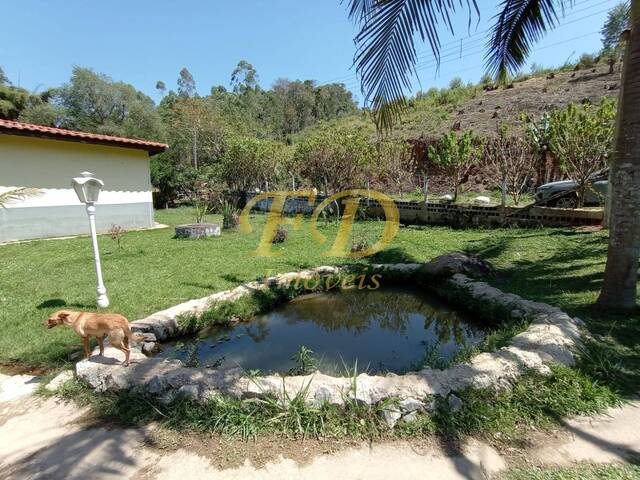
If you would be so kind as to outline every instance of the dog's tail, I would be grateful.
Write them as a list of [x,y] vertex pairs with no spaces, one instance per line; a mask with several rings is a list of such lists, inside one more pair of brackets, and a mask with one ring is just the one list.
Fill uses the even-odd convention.
[[142,335],[133,333],[131,330],[130,326],[127,324],[123,329],[125,334],[128,339],[129,340],[135,342],[141,342],[145,340],[145,337]]

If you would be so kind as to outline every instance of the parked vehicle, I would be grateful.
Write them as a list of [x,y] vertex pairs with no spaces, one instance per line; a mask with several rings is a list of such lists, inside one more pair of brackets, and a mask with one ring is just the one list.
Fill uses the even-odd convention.
[[[535,200],[535,205],[563,208],[576,208],[578,203],[577,184],[574,180],[563,180],[542,185],[536,189]],[[603,205],[607,194],[608,182],[608,169],[604,169],[593,173],[589,178],[585,193],[584,206],[598,206]]]

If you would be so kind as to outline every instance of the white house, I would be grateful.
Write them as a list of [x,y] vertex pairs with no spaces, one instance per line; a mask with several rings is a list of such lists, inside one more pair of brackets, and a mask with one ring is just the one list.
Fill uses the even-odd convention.
[[97,230],[105,232],[114,224],[128,229],[153,227],[154,220],[149,162],[149,157],[162,152],[169,147],[161,143],[95,134],[9,121],[0,119],[0,193],[22,187],[37,189],[36,195],[14,201],[0,208],[0,242],[88,233],[88,223],[84,205],[80,203],[70,181],[84,171],[89,171],[105,182],[96,207]]

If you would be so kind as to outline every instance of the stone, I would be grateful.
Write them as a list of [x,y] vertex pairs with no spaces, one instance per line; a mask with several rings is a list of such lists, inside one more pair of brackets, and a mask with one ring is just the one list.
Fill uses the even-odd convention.
[[174,401],[177,396],[177,392],[175,390],[171,390],[167,392],[166,392],[158,398],[159,402],[163,404],[164,405],[168,405]]
[[156,375],[150,379],[147,383],[147,389],[150,393],[154,394],[158,394],[168,389],[169,385],[166,379],[166,375]]
[[491,203],[491,199],[489,197],[485,196],[478,196],[474,199],[476,203],[484,204],[488,204],[487,205]]
[[[531,321],[528,329],[515,337],[500,350],[475,355],[469,362],[441,370],[427,368],[401,375],[357,375],[355,391],[352,379],[325,375],[319,372],[304,376],[285,376],[274,375],[248,378],[241,369],[221,370],[202,368],[187,368],[179,361],[147,357],[139,351],[131,351],[132,366],[126,368],[119,365],[125,356],[118,350],[107,346],[104,357],[94,350],[92,358],[76,363],[76,374],[98,391],[115,391],[123,389],[144,387],[165,402],[170,402],[179,394],[202,401],[219,394],[239,399],[275,395],[283,405],[298,393],[304,393],[306,401],[319,406],[326,402],[341,405],[350,397],[364,404],[371,405],[393,398],[398,402],[383,415],[388,425],[398,421],[413,421],[423,411],[432,412],[438,407],[437,398],[445,398],[454,412],[462,408],[462,400],[452,393],[467,388],[510,389],[517,377],[528,369],[549,374],[549,363],[574,364],[573,351],[581,341],[581,319],[573,319],[556,307],[503,292],[485,282],[470,278],[491,273],[491,266],[474,256],[456,252],[433,259],[426,264],[371,264],[371,270],[381,273],[390,272],[408,275],[419,272],[447,277],[442,283],[448,288],[459,290],[461,295],[509,312],[513,318],[526,318]],[[233,289],[177,305],[132,324],[132,330],[145,335],[144,343],[155,343],[181,334],[177,319],[184,314],[198,315],[210,308],[212,303],[238,299],[270,284],[286,284],[296,279],[315,275],[320,272],[340,273],[337,267],[320,267],[316,269],[284,274],[245,284]]]
[[342,404],[343,402],[341,396],[336,392],[329,388],[324,386],[319,386],[321,387],[316,388],[313,396],[313,402],[315,406],[320,406],[326,403],[336,405]]
[[418,411],[414,411],[412,412],[411,412],[402,416],[402,421],[406,423],[410,423],[416,421],[418,417]]
[[62,386],[67,382],[73,379],[75,375],[73,370],[65,370],[52,379],[45,387],[48,391],[52,392],[56,392]]
[[143,337],[144,337],[144,342],[157,342],[158,340],[155,334],[151,332],[144,332],[139,334]]
[[414,398],[406,398],[399,401],[398,405],[402,413],[405,414],[424,410],[424,404],[420,401]]
[[152,354],[157,350],[158,350],[158,344],[155,342],[146,341],[142,343],[142,349],[141,347],[142,353],[143,353],[148,356]]
[[449,277],[458,274],[469,275],[473,277],[481,277],[489,275],[493,272],[493,268],[489,263],[474,255],[469,255],[462,252],[453,252],[451,253],[439,256],[426,263],[422,268],[423,272],[429,275],[437,277]]
[[191,400],[195,400],[199,399],[200,393],[200,386],[196,384],[191,384],[187,385],[184,385],[177,390],[177,395]]
[[211,223],[198,223],[194,224],[177,225],[175,228],[175,238],[200,238],[216,236],[221,236],[221,229],[219,224]]
[[389,409],[384,409],[380,411],[379,415],[389,428],[393,428],[398,421],[402,418],[401,412],[396,409],[392,408],[387,408]]
[[455,413],[460,411],[462,409],[463,405],[463,401],[458,397],[454,394],[450,394],[447,400],[450,410]]

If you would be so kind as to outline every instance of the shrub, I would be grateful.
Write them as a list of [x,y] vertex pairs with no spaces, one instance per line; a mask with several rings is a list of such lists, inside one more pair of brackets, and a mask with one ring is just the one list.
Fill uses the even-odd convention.
[[577,69],[582,69],[593,68],[598,63],[599,59],[597,55],[586,53],[584,53],[580,56],[576,66]]
[[450,81],[449,86],[450,89],[455,89],[462,88],[464,84],[462,79],[459,77],[455,77]]
[[222,199],[220,205],[220,211],[223,217],[223,229],[232,229],[237,227],[239,223],[239,214],[235,204],[225,199]]
[[294,163],[300,166],[302,176],[310,180],[311,184],[330,192],[336,192],[351,188],[362,188],[370,177],[376,163],[377,158],[375,146],[368,136],[360,131],[331,128],[316,131],[310,134],[299,143],[296,149],[294,157]]
[[477,140],[473,133],[468,131],[458,137],[455,132],[451,132],[442,136],[437,148],[431,145],[429,146],[428,153],[429,159],[440,166],[443,170],[454,182],[454,195],[453,202],[457,200],[460,187],[464,182],[470,167],[477,159],[480,150],[476,147]]
[[285,242],[288,237],[288,231],[285,227],[279,226],[275,233],[272,243],[281,243]]
[[112,224],[111,228],[109,231],[110,238],[117,243],[117,247],[120,251],[122,248],[122,239],[124,235],[127,231],[122,227],[118,225],[114,224]]
[[289,375],[307,375],[316,370],[316,363],[313,350],[310,349],[303,345],[301,345],[299,349],[291,358],[294,365],[289,371]]
[[351,252],[354,253],[361,252],[366,250],[370,247],[370,243],[367,239],[363,237],[361,237],[353,239],[351,248]]
[[597,171],[607,166],[613,145],[613,141],[616,111],[616,102],[612,100],[603,100],[599,106],[586,105],[578,106],[571,104],[564,110],[556,110],[551,114],[550,121],[551,140],[550,145],[552,151],[560,161],[560,166],[565,173],[577,183],[578,207],[583,206],[585,194],[590,176]]

